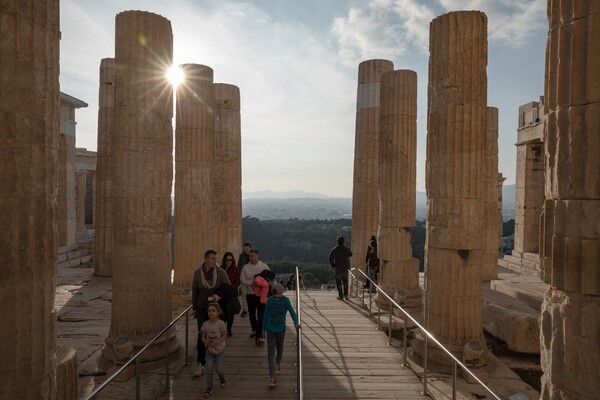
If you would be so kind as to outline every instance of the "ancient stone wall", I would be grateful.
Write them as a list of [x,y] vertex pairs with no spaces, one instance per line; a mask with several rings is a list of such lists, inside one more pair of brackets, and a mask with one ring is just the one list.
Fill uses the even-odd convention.
[[418,282],[419,263],[412,255],[410,227],[415,226],[416,204],[416,194],[417,76],[414,71],[400,70],[383,73],[381,77],[379,157],[379,183],[380,205],[378,237],[378,247],[381,264],[380,284],[391,298],[400,293],[399,301],[406,300],[403,306],[421,307],[421,293]]
[[194,271],[203,263],[204,252],[214,247],[213,230],[213,196],[212,173],[215,159],[214,150],[214,101],[213,70],[207,66],[195,64],[185,64],[180,66],[185,77],[184,84],[178,86],[176,99],[177,111],[176,115],[175,182],[175,248],[174,285],[178,287],[191,288]]
[[600,266],[600,150],[600,58],[595,46],[600,40],[600,3],[568,0],[550,0],[548,4],[549,29],[546,56],[545,102],[546,122],[544,135],[546,180],[545,185],[545,202],[542,215],[540,257],[543,280],[550,285],[542,304],[541,331],[542,399],[595,399],[600,391],[600,373],[597,367],[600,363]]
[[215,103],[214,140],[215,148],[212,181],[213,218],[216,222],[213,230],[214,250],[218,252],[219,262],[222,255],[228,251],[232,252],[236,260],[242,249],[242,192],[241,188],[242,180],[241,153],[240,93],[238,87],[228,84],[214,83]]
[[[116,15],[115,80],[115,108],[114,169],[114,212],[113,283],[111,325],[104,354],[107,359],[120,337],[128,338],[136,348],[146,343],[171,321],[170,283],[171,263],[170,239],[173,156],[173,139],[172,130],[173,96],[172,87],[166,78],[166,68],[172,64],[173,44],[171,25],[167,19],[155,14],[139,11],[126,11]],[[164,357],[164,348],[155,354],[149,352],[144,359]]]
[[115,102],[114,95],[115,71],[113,58],[101,59],[100,72],[97,150],[96,184],[95,223],[95,258],[94,273],[98,276],[112,276],[112,258],[114,238],[113,228],[114,224],[113,203],[114,166],[113,153],[114,129],[114,112]]
[[352,207],[352,232],[351,249],[353,253],[352,266],[365,270],[365,257],[369,242],[369,238],[377,233],[379,221],[379,145],[380,123],[380,82],[382,74],[393,70],[393,62],[381,59],[362,61],[359,66],[358,79],[354,165]]
[[2,399],[52,400],[56,399],[56,316],[54,309],[58,241],[57,218],[57,173],[59,122],[59,1],[24,0],[16,2],[3,2],[0,11],[1,38],[0,44],[0,124],[2,131],[0,135],[0,227],[0,264],[3,268],[0,283],[0,318],[3,322],[0,326],[0,352],[1,368],[0,391]]
[[494,107],[487,107],[487,121],[485,152],[485,175],[483,221],[484,223],[484,240],[482,260],[482,277],[483,281],[489,281],[498,277],[498,246],[500,238],[498,226],[502,223],[502,216],[498,209],[498,193],[497,189],[498,173],[498,109]]
[[[424,323],[426,328],[451,351],[461,358],[464,346],[471,341],[485,353],[485,344],[482,327],[482,309],[481,268],[483,249],[483,213],[485,177],[485,155],[487,103],[487,19],[484,13],[474,11],[448,13],[434,19],[430,26],[430,52],[428,94],[428,123],[426,173],[427,205],[427,246],[425,257]],[[429,352],[434,362],[448,365],[450,360],[443,353],[433,351]],[[418,355],[422,355],[421,343],[417,341],[415,348]]]

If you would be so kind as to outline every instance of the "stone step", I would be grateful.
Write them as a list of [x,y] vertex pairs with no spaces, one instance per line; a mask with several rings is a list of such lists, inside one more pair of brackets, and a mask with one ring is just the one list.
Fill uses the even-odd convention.
[[88,263],[92,261],[92,255],[86,255],[80,258],[81,264],[83,264]]
[[67,254],[67,260],[76,259],[80,257],[80,251],[78,250],[74,250],[68,253]]
[[77,249],[78,249],[78,245],[75,243],[73,243],[73,244],[65,246],[59,246],[58,249],[58,254],[65,254]]
[[88,254],[89,252],[90,251],[86,248],[79,248],[80,256],[81,257],[82,257]]
[[71,259],[64,262],[58,264],[58,268],[71,268],[77,266],[81,264],[81,260],[78,258],[74,259]]
[[499,273],[499,280],[492,280],[490,283],[490,288],[503,293],[507,295],[523,302],[539,313],[541,310],[541,306],[545,293],[548,288],[548,285],[544,283],[537,277],[528,275]]

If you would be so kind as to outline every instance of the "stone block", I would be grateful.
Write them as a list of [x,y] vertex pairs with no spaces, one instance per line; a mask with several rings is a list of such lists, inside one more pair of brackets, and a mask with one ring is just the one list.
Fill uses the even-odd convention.
[[[135,370],[135,365],[131,365],[126,368],[117,376],[114,379],[115,382],[125,382],[135,375],[136,371]],[[118,371],[121,367],[120,365],[114,365],[107,370],[107,376],[111,377],[112,375]]]
[[88,263],[92,261],[92,255],[86,255],[82,257],[81,257],[80,261],[82,265],[83,264]]
[[67,254],[59,254],[57,257],[57,263],[62,263],[67,260]]
[[509,296],[503,293],[490,289],[484,285],[483,290],[483,297],[484,301],[483,312],[483,327],[489,333],[507,343],[508,347],[513,351],[522,353],[539,354],[540,349],[539,332],[539,312],[533,309],[523,302]]
[[58,254],[65,254],[75,250],[77,250],[78,247],[76,243],[65,246],[59,246],[58,250]]
[[80,254],[79,250],[74,250],[68,253],[67,254],[67,259],[69,260],[76,259],[80,257]]
[[78,400],[78,372],[77,353],[73,348],[64,346],[57,346],[56,357],[57,368],[56,369],[56,375],[57,391],[56,400]]

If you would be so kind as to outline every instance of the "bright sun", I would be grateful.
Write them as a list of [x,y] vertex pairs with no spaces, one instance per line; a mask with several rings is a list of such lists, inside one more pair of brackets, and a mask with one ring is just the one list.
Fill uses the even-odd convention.
[[176,87],[181,83],[182,83],[184,79],[184,75],[182,70],[177,66],[173,65],[167,70],[166,75],[168,79],[174,87]]

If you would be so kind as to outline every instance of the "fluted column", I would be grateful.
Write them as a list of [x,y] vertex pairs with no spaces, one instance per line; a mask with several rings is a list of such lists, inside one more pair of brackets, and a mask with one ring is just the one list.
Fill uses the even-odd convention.
[[79,170],[76,174],[76,221],[77,233],[78,237],[84,237],[86,229],[85,222],[86,189],[87,178],[86,174],[87,170]]
[[1,38],[0,43],[0,211],[0,264],[2,268],[0,283],[0,361],[0,395],[3,399],[52,400],[56,398],[56,317],[54,306],[56,285],[58,236],[57,231],[57,168],[59,124],[59,3],[55,0],[23,0],[16,2],[2,2],[0,9]]
[[600,159],[600,60],[596,46],[600,39],[600,3],[566,0],[548,1],[549,32],[546,54],[545,106],[546,120],[544,135],[546,168],[545,191],[546,197],[542,217],[540,256],[543,278],[550,286],[542,303],[541,332],[542,399],[575,399],[590,400],[598,397],[600,390],[600,375],[597,367],[600,362]]
[[381,261],[380,283],[391,298],[398,293],[398,301],[406,300],[404,305],[413,308],[421,306],[421,293],[418,282],[419,262],[412,255],[410,227],[415,226],[416,204],[416,161],[417,113],[417,75],[414,71],[400,70],[383,73],[381,77],[380,111],[379,164],[379,183],[380,205],[378,240],[379,257]]
[[[116,15],[115,82],[114,193],[114,231],[112,313],[111,325],[104,354],[107,359],[114,359],[112,349],[117,338],[124,337],[132,341],[134,350],[147,342],[171,321],[170,286],[171,254],[170,249],[171,193],[173,164],[172,111],[173,98],[172,87],[166,79],[166,69],[172,62],[172,34],[170,22],[161,16],[143,11],[126,11]],[[164,347],[143,357],[144,361],[164,357]]]
[[351,249],[353,253],[352,266],[365,270],[365,257],[370,237],[377,234],[379,219],[379,145],[380,123],[380,82],[382,74],[393,70],[393,62],[386,60],[375,59],[361,62],[358,71],[357,106],[356,117],[354,166],[353,181],[352,214],[352,238]]
[[212,181],[214,210],[213,217],[216,222],[213,229],[214,249],[221,256],[228,251],[232,252],[236,257],[241,252],[242,236],[242,200],[241,181],[242,177],[241,164],[241,135],[240,112],[240,95],[239,88],[231,84],[215,83],[214,87],[215,97],[215,123],[214,132],[215,148],[214,152],[215,160],[213,167]]
[[[427,204],[427,243],[425,262],[424,322],[427,329],[461,360],[464,346],[471,342],[470,349],[486,349],[482,326],[481,266],[483,250],[482,229],[485,176],[485,154],[487,86],[486,70],[487,60],[487,18],[483,12],[449,12],[434,19],[430,26],[430,53],[428,95],[428,124],[426,174]],[[441,352],[431,348],[430,355],[434,363],[448,365],[450,360]],[[416,353],[422,356],[422,342],[416,341]]]
[[194,272],[203,261],[205,251],[214,247],[213,232],[213,187],[211,177],[214,160],[214,103],[213,70],[207,66],[195,64],[185,64],[180,66],[184,75],[184,83],[178,86],[176,100],[177,107],[176,120],[176,146],[175,153],[176,167],[175,190],[175,260],[174,283],[176,287],[190,288]]
[[487,107],[487,122],[485,152],[485,173],[483,223],[484,241],[483,245],[482,278],[483,281],[489,281],[498,277],[498,245],[499,241],[498,232],[498,227],[502,219],[501,214],[498,210],[498,194],[497,190],[498,172],[498,109],[494,107]]
[[114,161],[113,156],[115,91],[114,87],[115,79],[115,66],[113,58],[101,59],[100,71],[97,152],[96,177],[95,182],[96,194],[94,222],[95,228],[95,269],[94,273],[98,276],[112,276],[112,262],[114,238],[113,190],[114,178]]

